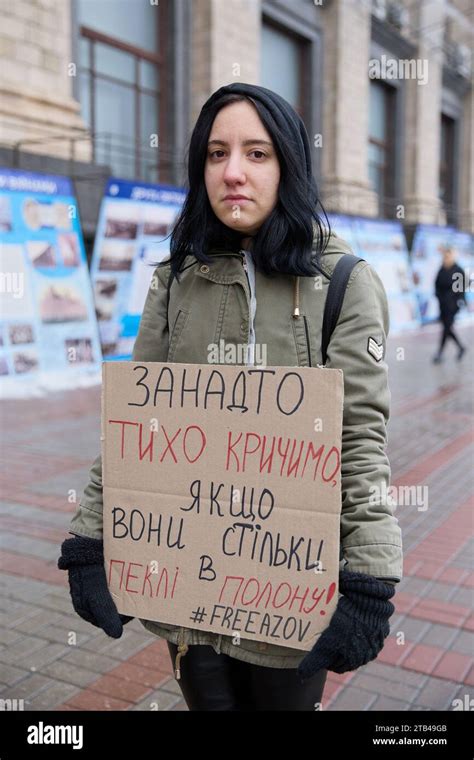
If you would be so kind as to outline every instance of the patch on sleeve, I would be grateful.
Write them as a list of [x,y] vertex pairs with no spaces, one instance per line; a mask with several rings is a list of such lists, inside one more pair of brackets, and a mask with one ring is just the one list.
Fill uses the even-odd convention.
[[378,362],[382,361],[384,350],[383,342],[379,344],[375,338],[369,335],[367,346],[367,350],[370,355]]

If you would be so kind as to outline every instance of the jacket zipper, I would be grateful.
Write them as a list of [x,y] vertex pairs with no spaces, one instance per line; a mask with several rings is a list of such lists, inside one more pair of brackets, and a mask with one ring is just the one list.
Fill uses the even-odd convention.
[[241,256],[241,262],[246,275],[246,277],[249,289],[249,298],[247,298],[247,294],[244,289],[245,294],[247,302],[248,310],[249,325],[247,339],[247,345],[249,345],[251,337],[250,333],[251,313],[251,305],[250,301],[251,297],[251,292],[250,281],[248,275],[248,270],[247,263],[245,258],[245,254],[241,254],[239,251],[239,256]]
[[309,362],[309,366],[311,367],[312,366],[312,362],[310,344],[309,332],[307,323],[307,319],[305,315],[303,315],[304,324],[305,328],[306,339],[308,352]]

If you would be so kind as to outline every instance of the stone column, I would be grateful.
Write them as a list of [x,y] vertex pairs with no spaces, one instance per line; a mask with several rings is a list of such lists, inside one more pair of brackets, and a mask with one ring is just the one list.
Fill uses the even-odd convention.
[[193,24],[192,92],[194,93],[191,112],[191,128],[193,127],[203,104],[211,93],[223,85],[235,82],[246,82],[258,85],[260,78],[260,52],[261,4],[255,0],[193,0]]
[[378,199],[369,182],[368,169],[369,71],[368,52],[370,48],[371,14],[367,3],[345,2],[331,2],[325,10],[324,48],[323,131],[322,173],[323,177],[322,190],[324,207],[329,211],[334,212],[376,216],[378,212]]
[[87,136],[87,129],[80,115],[80,105],[72,96],[73,76],[78,75],[77,62],[71,60],[71,0],[1,0],[0,54],[2,61],[0,68],[0,121],[1,127],[0,142],[10,147],[23,140],[25,151],[68,159],[73,157],[77,160],[90,161],[91,147],[89,139],[78,140],[72,149],[71,138]]
[[441,48],[442,43],[444,10],[442,3],[434,3],[429,0],[421,0],[418,6],[418,13],[415,17],[415,23],[418,28],[428,28],[419,35],[417,58],[427,61],[428,72],[427,83],[420,84],[414,79],[406,80],[406,140],[404,154],[404,188],[405,224],[446,224],[445,216],[439,196],[440,122],[443,54]]

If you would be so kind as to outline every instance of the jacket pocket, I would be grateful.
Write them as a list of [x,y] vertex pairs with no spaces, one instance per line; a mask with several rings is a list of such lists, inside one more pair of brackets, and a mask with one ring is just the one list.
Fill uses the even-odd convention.
[[178,345],[184,329],[189,317],[189,312],[183,309],[179,309],[170,335],[168,355],[168,361],[172,361],[178,347]]

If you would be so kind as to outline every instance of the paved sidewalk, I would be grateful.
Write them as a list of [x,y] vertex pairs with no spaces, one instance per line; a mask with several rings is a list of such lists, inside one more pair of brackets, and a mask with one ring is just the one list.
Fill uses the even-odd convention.
[[[471,346],[461,363],[454,361],[454,348],[448,345],[445,362],[435,367],[430,361],[438,338],[438,327],[389,340],[387,355],[391,373],[392,411],[389,427],[389,454],[392,467],[392,485],[399,488],[397,514],[403,531],[405,555],[404,578],[395,596],[396,614],[392,619],[391,634],[377,661],[343,677],[330,673],[322,703],[325,710],[438,710],[469,709],[469,700],[474,698],[473,533],[473,328],[459,328],[460,338]],[[122,639],[114,640],[79,618],[72,610],[65,573],[56,569],[56,559],[76,505],[69,499],[81,496],[89,468],[99,449],[100,391],[96,388],[51,395],[44,399],[2,402],[0,406],[3,426],[0,524],[2,539],[0,582],[0,698],[24,701],[15,704],[27,710],[187,710],[171,668],[165,641],[154,637],[136,620],[126,625]],[[402,504],[404,487],[418,486],[417,500]]]

